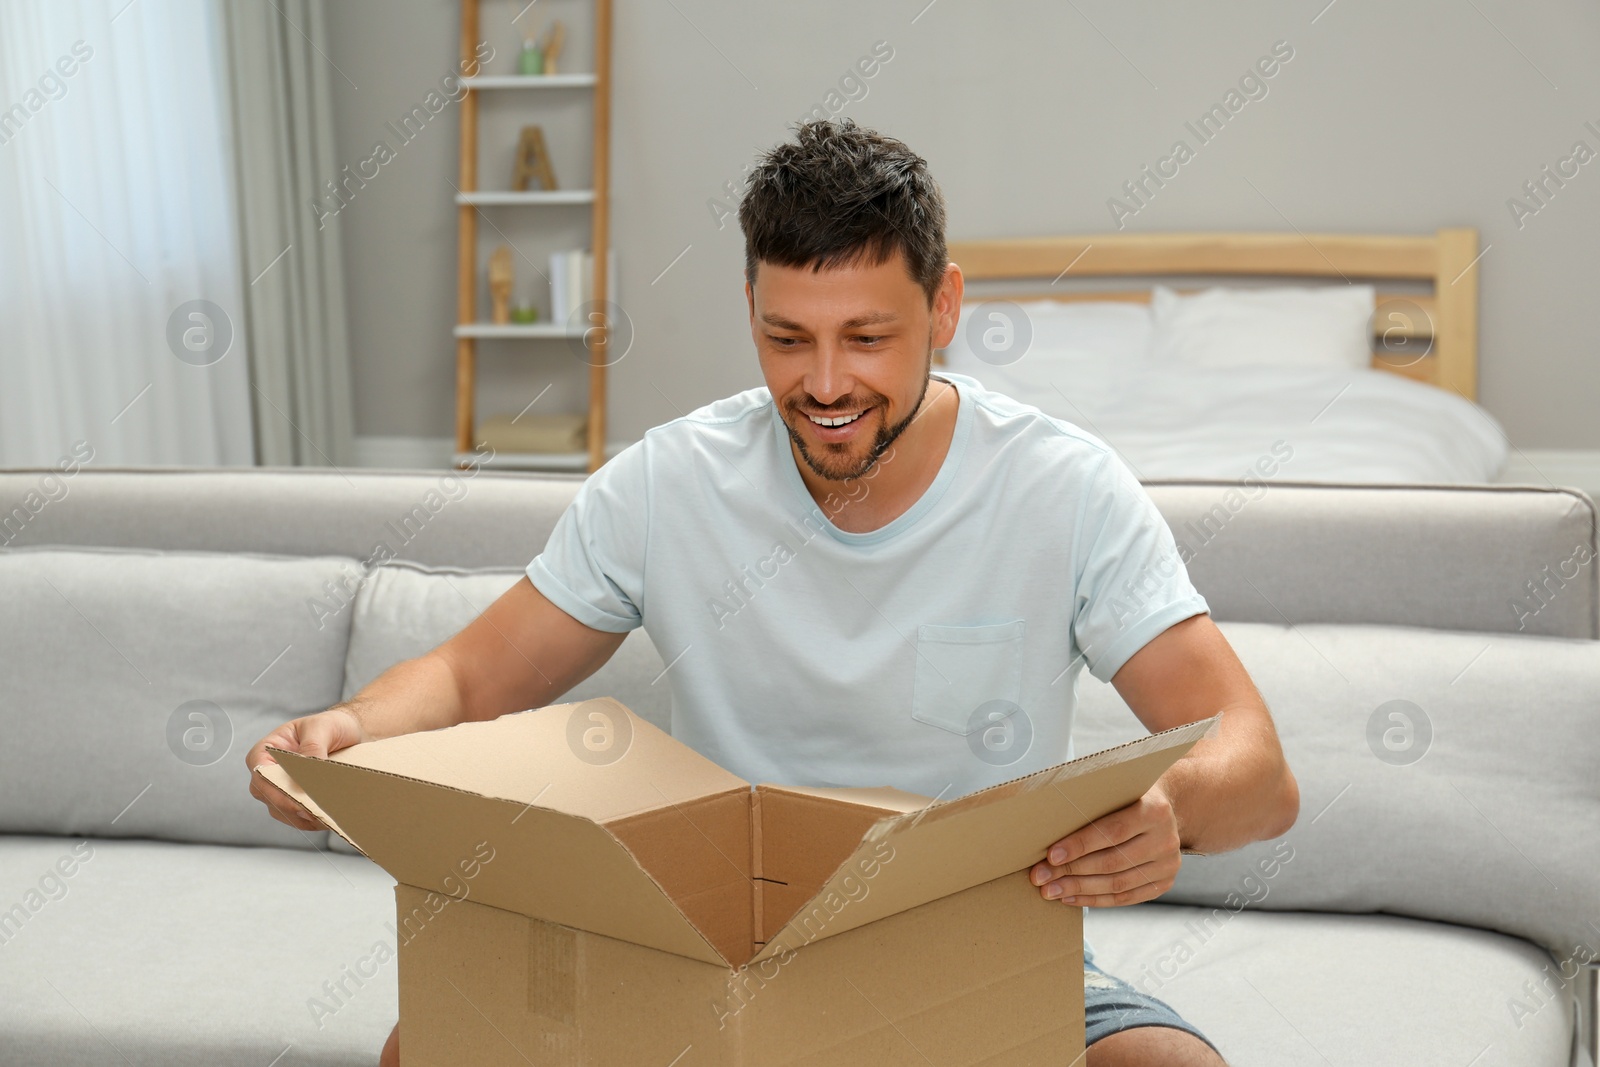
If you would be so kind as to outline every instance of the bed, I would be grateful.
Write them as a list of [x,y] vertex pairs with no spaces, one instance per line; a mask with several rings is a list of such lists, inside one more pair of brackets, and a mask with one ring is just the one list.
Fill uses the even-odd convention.
[[[1476,402],[1477,233],[1470,229],[1442,229],[1431,235],[1356,235],[1273,233],[1114,234],[951,242],[950,258],[961,266],[968,286],[956,338],[935,357],[938,363],[1105,439],[1142,481],[1235,480],[1269,466],[1284,481],[1471,484],[1495,481],[1509,450],[1503,428]],[[1128,277],[1175,280],[1126,289]]]

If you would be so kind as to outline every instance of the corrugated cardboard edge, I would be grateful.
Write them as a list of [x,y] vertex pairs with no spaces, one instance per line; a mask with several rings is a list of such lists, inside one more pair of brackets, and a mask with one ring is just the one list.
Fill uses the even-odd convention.
[[[976,809],[986,809],[997,803],[1032,794],[1099,771],[1140,760],[1151,760],[1162,769],[1146,776],[1145,789],[1217,725],[1220,716],[1213,717],[1166,730],[998,784],[947,802],[936,803],[918,811],[887,816],[868,829],[857,849],[843,861],[830,879],[770,940],[750,962],[758,962],[785,951],[794,951],[809,942],[860,927],[880,917],[881,906],[867,907],[873,875],[865,875],[868,887],[859,901],[844,883],[847,878],[863,883],[862,871],[892,863],[881,856],[886,845],[893,857],[894,842],[920,826],[925,830]],[[899,910],[969,888],[988,879],[979,876],[895,909]],[[803,924],[820,910],[825,913],[820,932],[807,931]],[[1040,859],[1047,842],[1039,842],[1038,856],[1013,870],[1021,870]],[[851,903],[837,909],[825,907],[830,898]]]
[[[1192,745],[1202,739],[1217,736],[1221,714],[1132,740],[1035,772],[1017,777],[948,801],[937,802],[911,815],[910,821],[919,822],[938,812],[937,818],[948,817],[961,810],[986,803],[998,795],[1040,788],[1065,779],[1080,777],[1104,767],[1122,763],[1141,754]],[[883,832],[886,825],[896,822],[899,817],[881,820],[873,832]]]
[[[351,838],[299,785],[287,771],[277,762],[263,762],[254,767],[255,772],[299,803],[318,820],[364,856],[367,855]],[[269,751],[283,751],[273,749],[269,745]]]
[[752,924],[750,934],[752,956],[759,950],[761,943],[761,933],[765,929],[764,908],[765,898],[764,885],[766,881],[764,865],[763,821],[760,790],[753,787],[749,794],[749,820],[752,910]]
[[[339,767],[339,774],[385,776],[430,789],[457,794],[488,803],[513,805],[529,811],[538,811],[558,818],[581,822],[601,830],[639,871],[704,948],[701,953],[671,949],[660,945],[650,946],[697,961],[732,968],[730,964],[688,917],[649,871],[638,860],[634,853],[603,824],[587,817],[536,804],[490,796],[457,787],[390,771],[322,757],[309,756],[267,746],[277,758],[287,757],[291,765],[297,761]],[[401,881],[382,860],[362,849],[364,855]],[[315,809],[319,818],[336,825],[320,806]],[[359,845],[341,830],[339,835],[359,849]],[[612,931],[591,930],[603,936],[616,936]],[[294,783],[293,774],[280,766],[280,770]],[[296,788],[304,795],[305,790],[295,781]],[[433,887],[417,886],[425,891]]]
[[[538,801],[533,785],[561,784],[579,795],[563,798],[561,807],[607,824],[734,788],[749,789],[749,784],[610,697],[595,697],[368,740],[327,754],[329,760],[383,771],[520,803]],[[587,712],[600,713],[615,732],[619,750],[596,763],[579,753],[580,741],[571,735],[572,722]],[[500,759],[511,748],[530,754],[517,762],[514,780],[530,784],[524,792],[508,785],[504,777],[492,778],[479,774],[483,762]],[[611,781],[621,775],[634,787],[632,800],[621,806]],[[583,795],[606,795],[605,810],[577,810]],[[689,783],[666,794],[662,782]],[[569,750],[578,760],[566,758]]]

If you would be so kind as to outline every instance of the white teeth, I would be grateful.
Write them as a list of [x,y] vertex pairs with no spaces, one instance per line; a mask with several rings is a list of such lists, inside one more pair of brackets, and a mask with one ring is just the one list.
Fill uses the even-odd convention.
[[854,421],[861,416],[862,412],[858,412],[852,415],[842,416],[835,418],[826,418],[809,415],[808,416],[815,424],[827,427],[835,427],[845,425]]

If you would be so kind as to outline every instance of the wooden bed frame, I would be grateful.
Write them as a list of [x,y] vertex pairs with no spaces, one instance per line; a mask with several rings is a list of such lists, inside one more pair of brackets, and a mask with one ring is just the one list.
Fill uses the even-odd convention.
[[1377,291],[1377,302],[1407,301],[1422,313],[1420,317],[1399,303],[1375,320],[1374,331],[1379,340],[1386,333],[1392,347],[1404,338],[1404,349],[1399,359],[1380,350],[1374,353],[1373,366],[1477,400],[1477,230],[1451,227],[1429,235],[1368,235],[1273,233],[1214,233],[1110,234],[949,242],[949,258],[960,265],[966,280],[1032,280],[1043,285],[1034,291],[970,294],[968,299],[1150,302],[1150,290],[1115,291],[1049,290],[1065,277],[1148,276],[1245,276],[1322,278],[1350,282],[1377,282],[1400,279],[1432,283],[1432,293]]

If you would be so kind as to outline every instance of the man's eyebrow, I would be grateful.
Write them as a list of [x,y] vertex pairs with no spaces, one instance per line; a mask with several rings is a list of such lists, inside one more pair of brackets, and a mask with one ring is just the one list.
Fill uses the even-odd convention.
[[890,323],[898,320],[898,316],[892,312],[884,311],[875,311],[848,320],[841,324],[843,328],[850,329],[871,325]]
[[[894,322],[898,320],[898,314],[886,311],[875,311],[854,317],[840,324],[842,328],[849,329]],[[775,313],[762,313],[761,320],[772,327],[803,332],[806,328],[800,324]]]

